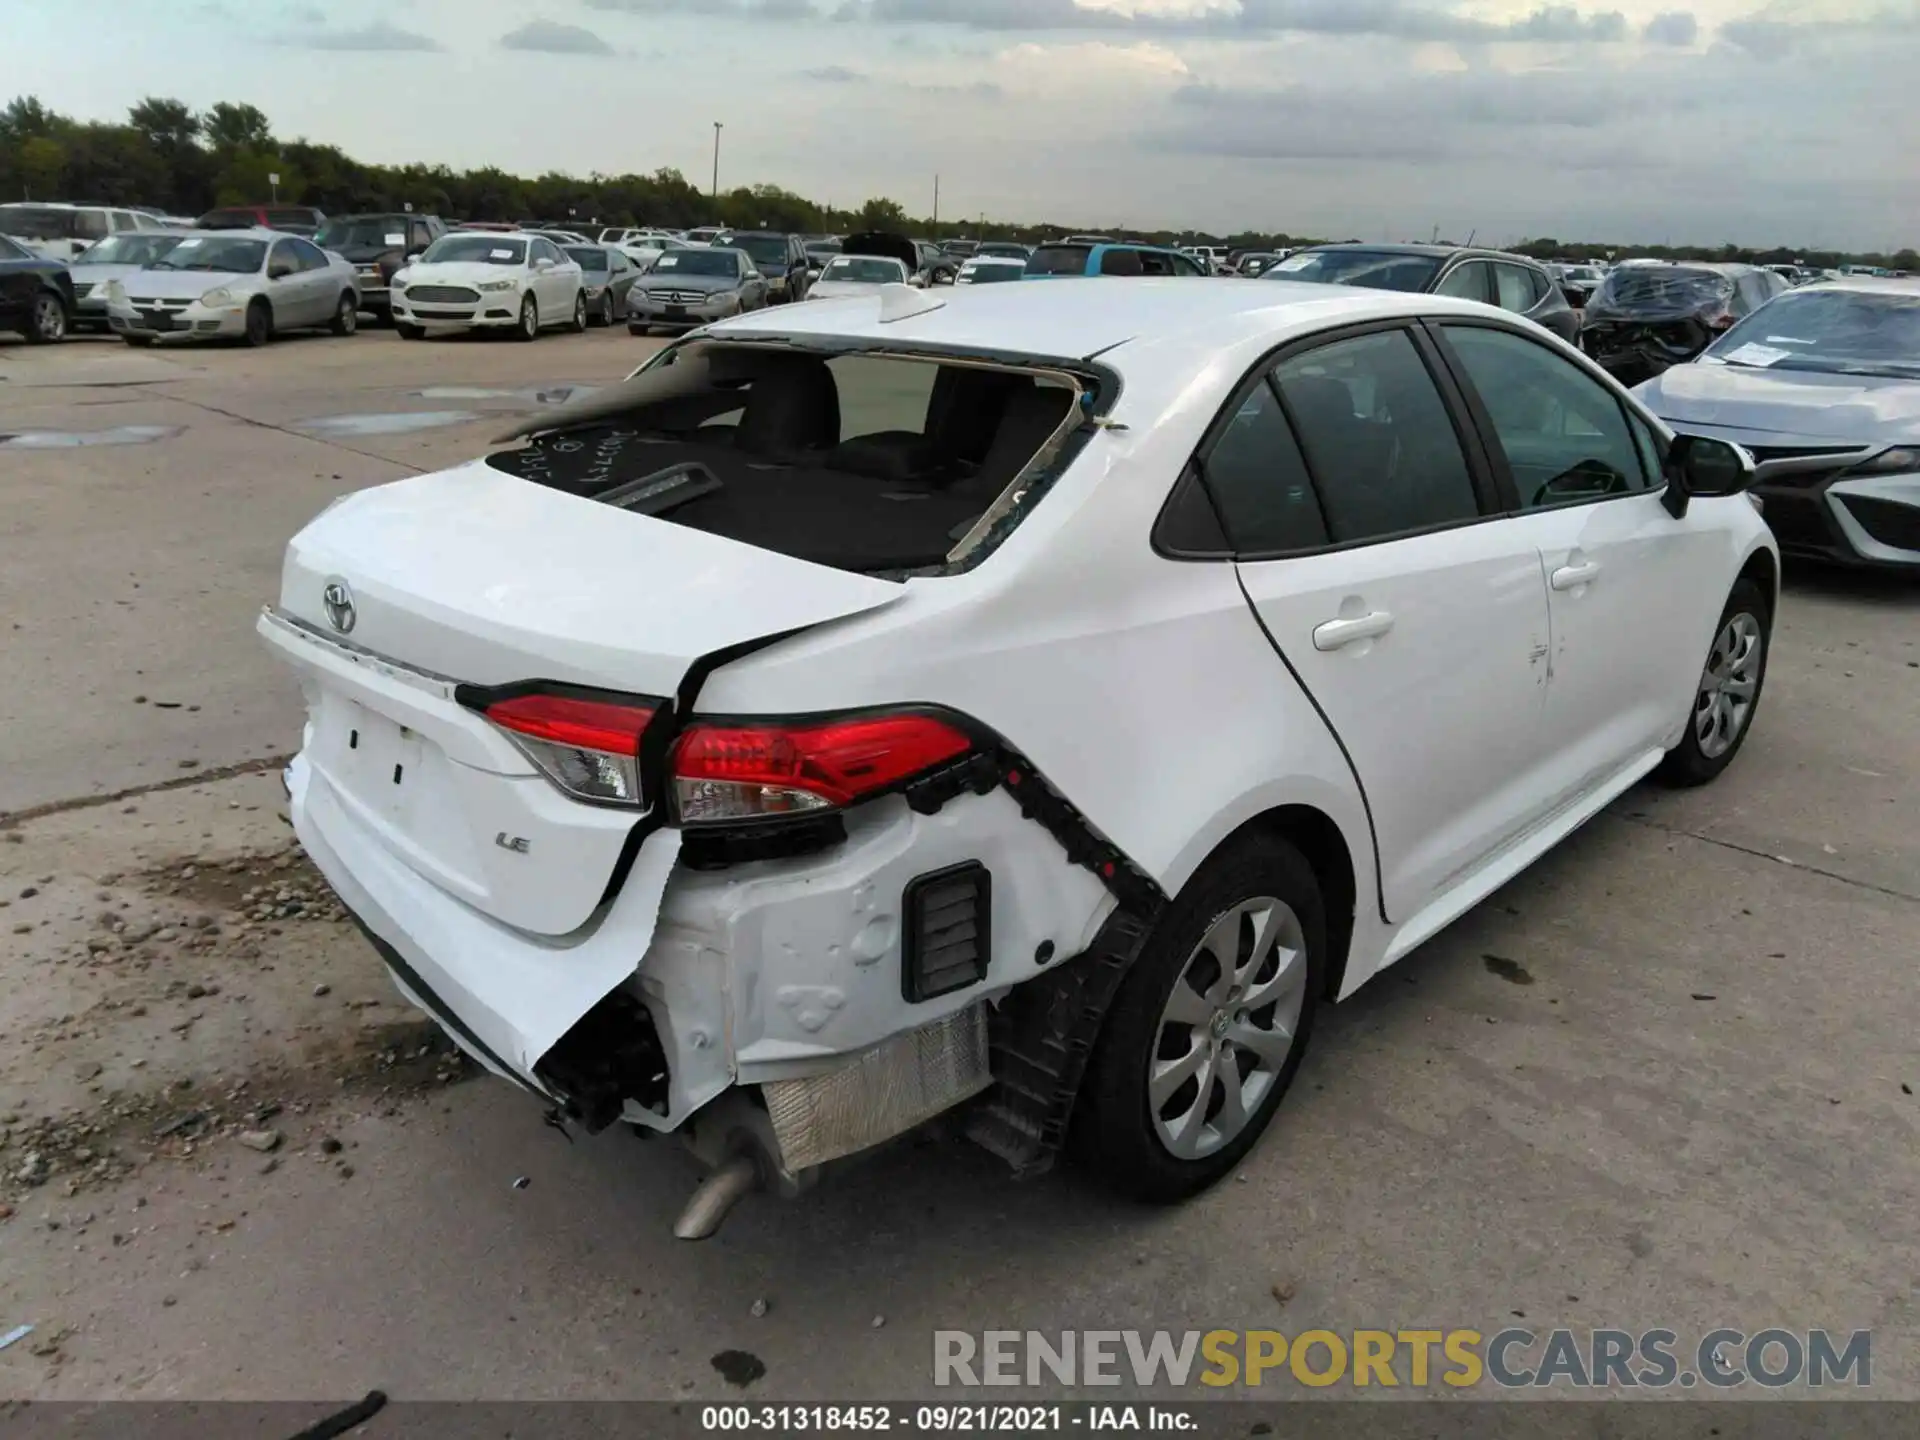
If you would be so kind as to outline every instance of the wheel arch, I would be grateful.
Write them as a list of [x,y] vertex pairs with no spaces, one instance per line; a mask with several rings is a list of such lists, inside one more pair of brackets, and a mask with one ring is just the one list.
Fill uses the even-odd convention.
[[1356,797],[1350,805],[1341,805],[1341,795],[1261,794],[1236,813],[1219,817],[1206,836],[1189,849],[1174,874],[1162,878],[1168,894],[1176,894],[1207,861],[1247,834],[1257,832],[1283,839],[1300,851],[1314,873],[1322,893],[1327,915],[1326,1000],[1338,999],[1345,985],[1362,903],[1371,907],[1376,893],[1371,836]]
[[1780,561],[1770,547],[1761,544],[1748,555],[1736,576],[1736,580],[1751,580],[1759,587],[1766,599],[1770,620],[1777,614],[1780,583]]

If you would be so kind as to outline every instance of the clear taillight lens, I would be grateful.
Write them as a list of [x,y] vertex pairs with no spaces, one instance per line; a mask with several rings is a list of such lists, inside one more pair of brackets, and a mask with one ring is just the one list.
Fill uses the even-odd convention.
[[638,807],[643,804],[638,757],[640,739],[658,708],[651,701],[595,699],[557,693],[531,693],[489,703],[483,712],[488,720],[506,732],[528,759],[562,790],[575,797],[599,803]]
[[694,723],[677,740],[671,762],[678,819],[688,825],[771,819],[825,811],[857,803],[973,750],[970,737],[942,719],[922,713],[862,716],[804,725],[735,726]]

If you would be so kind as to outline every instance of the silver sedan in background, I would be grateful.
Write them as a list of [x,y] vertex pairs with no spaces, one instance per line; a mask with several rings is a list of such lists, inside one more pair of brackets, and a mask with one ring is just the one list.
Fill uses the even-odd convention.
[[1751,313],[1690,362],[1674,366],[1638,387],[1635,394],[1678,432],[1731,440],[1750,450],[1758,465],[1753,491],[1784,553],[1920,574],[1920,282],[1852,278],[1787,291]]
[[278,331],[329,326],[336,335],[355,334],[359,304],[356,273],[348,261],[299,236],[263,229],[198,232],[181,239],[154,263],[104,287],[109,325],[131,345],[146,346],[165,338],[244,338],[249,345],[265,345]]
[[641,336],[656,327],[685,330],[768,305],[768,282],[745,252],[728,248],[705,248],[664,252],[628,293],[627,317],[629,332]]

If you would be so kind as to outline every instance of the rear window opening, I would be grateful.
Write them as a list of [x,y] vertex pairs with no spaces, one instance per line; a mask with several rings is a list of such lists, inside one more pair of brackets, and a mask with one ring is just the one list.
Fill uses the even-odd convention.
[[1080,395],[1097,390],[1096,380],[1066,371],[945,355],[803,350],[797,347],[693,341],[669,352],[620,386],[582,402],[571,417],[550,415],[524,447],[488,456],[488,465],[537,484],[833,568],[884,576],[941,573],[971,565],[1013,527],[1063,462],[1082,413]]

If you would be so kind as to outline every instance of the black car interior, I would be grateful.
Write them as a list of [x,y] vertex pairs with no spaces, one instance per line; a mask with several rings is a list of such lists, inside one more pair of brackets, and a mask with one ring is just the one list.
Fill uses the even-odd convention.
[[[1068,416],[1076,393],[1055,379],[964,364],[938,365],[919,426],[843,436],[841,393],[834,371],[823,356],[716,346],[701,389],[643,404],[596,422],[536,435],[525,447],[491,455],[489,465],[537,483],[836,568],[872,573],[939,566],[974,522],[1027,465]],[[924,361],[888,361],[916,373]]]

